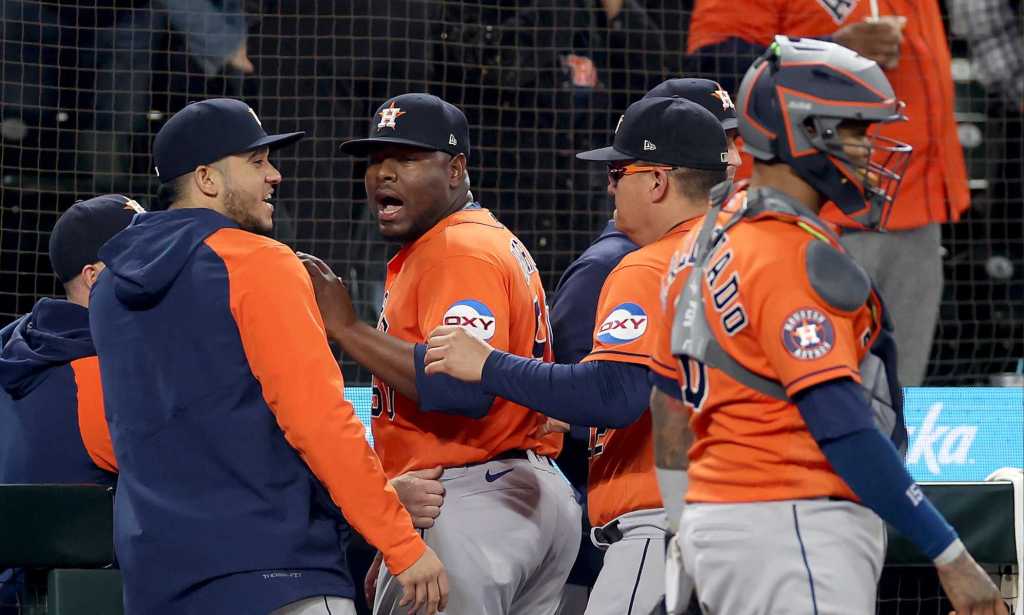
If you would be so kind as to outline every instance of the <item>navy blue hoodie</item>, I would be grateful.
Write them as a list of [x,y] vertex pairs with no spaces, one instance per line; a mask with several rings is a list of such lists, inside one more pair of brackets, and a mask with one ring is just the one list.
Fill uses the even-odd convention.
[[89,316],[86,308],[67,301],[44,298],[37,302],[32,311],[0,330],[0,483],[85,483],[113,485],[116,476],[105,423],[99,385],[98,365],[89,328]]
[[121,472],[115,502],[115,544],[124,579],[126,612],[130,615],[247,615],[267,613],[293,601],[319,594],[352,597],[354,590],[343,553],[349,532],[347,519],[401,571],[413,563],[425,549],[365,439],[365,431],[344,397],[342,377],[329,349],[309,278],[295,254],[276,241],[239,229],[233,221],[207,208],[138,214],[133,224],[101,248],[100,258],[107,266],[92,290],[90,317],[96,345],[103,367],[103,388]]

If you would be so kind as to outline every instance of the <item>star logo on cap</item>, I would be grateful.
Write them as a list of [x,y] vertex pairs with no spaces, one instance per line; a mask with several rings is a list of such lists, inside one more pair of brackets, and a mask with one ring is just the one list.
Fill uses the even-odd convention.
[[735,106],[731,98],[730,94],[719,86],[719,88],[710,94],[721,101],[724,110],[735,109]]
[[389,128],[395,129],[397,118],[407,113],[400,110],[402,109],[395,106],[395,102],[393,100],[388,108],[384,109],[377,114],[381,116],[380,122],[376,125],[378,129]]

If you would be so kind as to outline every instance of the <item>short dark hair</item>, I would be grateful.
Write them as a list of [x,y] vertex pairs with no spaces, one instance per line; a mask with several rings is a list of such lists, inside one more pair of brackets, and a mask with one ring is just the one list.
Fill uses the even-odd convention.
[[669,172],[669,176],[675,181],[682,195],[692,200],[708,199],[712,188],[727,179],[727,173],[725,169],[708,170],[683,167],[678,167]]
[[156,201],[156,205],[150,210],[159,211],[167,210],[172,205],[183,197],[186,191],[187,183],[191,177],[191,172],[161,184],[157,190]]

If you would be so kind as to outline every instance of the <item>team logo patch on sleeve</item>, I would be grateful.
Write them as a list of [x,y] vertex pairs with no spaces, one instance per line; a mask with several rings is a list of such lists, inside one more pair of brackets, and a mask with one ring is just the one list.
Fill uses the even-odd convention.
[[444,313],[442,325],[452,325],[461,327],[473,335],[485,341],[490,340],[494,335],[496,327],[496,319],[492,311],[484,303],[471,299],[465,299],[454,304]]
[[620,344],[630,342],[639,338],[645,333],[648,323],[648,317],[642,307],[634,303],[624,303],[615,307],[602,323],[596,336],[598,341],[608,344]]
[[834,328],[829,317],[818,310],[813,308],[802,308],[793,312],[783,323],[782,340],[785,347],[790,354],[798,359],[805,360],[815,360],[823,357],[831,351],[835,343],[835,335]]

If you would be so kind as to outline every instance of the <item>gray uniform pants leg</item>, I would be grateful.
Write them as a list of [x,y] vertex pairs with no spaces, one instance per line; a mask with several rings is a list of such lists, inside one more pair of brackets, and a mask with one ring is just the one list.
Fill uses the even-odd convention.
[[332,596],[316,596],[291,603],[274,611],[269,615],[357,615],[354,603],[351,599]]
[[898,369],[901,385],[906,386],[920,386],[926,374],[930,352],[938,317],[943,285],[941,229],[937,223],[915,229],[882,233],[860,232],[844,235],[841,242],[874,280],[894,325],[898,352]]
[[[580,508],[569,485],[552,462],[531,452],[528,459],[507,459],[445,470],[441,478],[446,491],[440,515],[432,528],[424,531],[424,539],[446,566],[449,580],[449,599],[445,615],[553,615],[558,607],[563,587],[573,564],[579,547]],[[398,606],[402,593],[400,586],[383,565],[378,580],[374,611],[375,615],[406,615],[408,611]]]
[[835,615],[869,615],[874,613],[878,582],[884,561],[885,531],[883,521],[868,508],[846,501],[817,499],[733,504],[689,504],[685,509],[681,530],[684,562],[696,585],[696,591],[706,613],[737,615],[805,615],[812,613]]
[[[665,592],[665,509],[655,509],[629,513],[616,519],[623,538],[607,546],[602,568],[590,596],[585,615],[649,615],[662,600]],[[604,548],[600,543],[594,542],[600,548]]]

